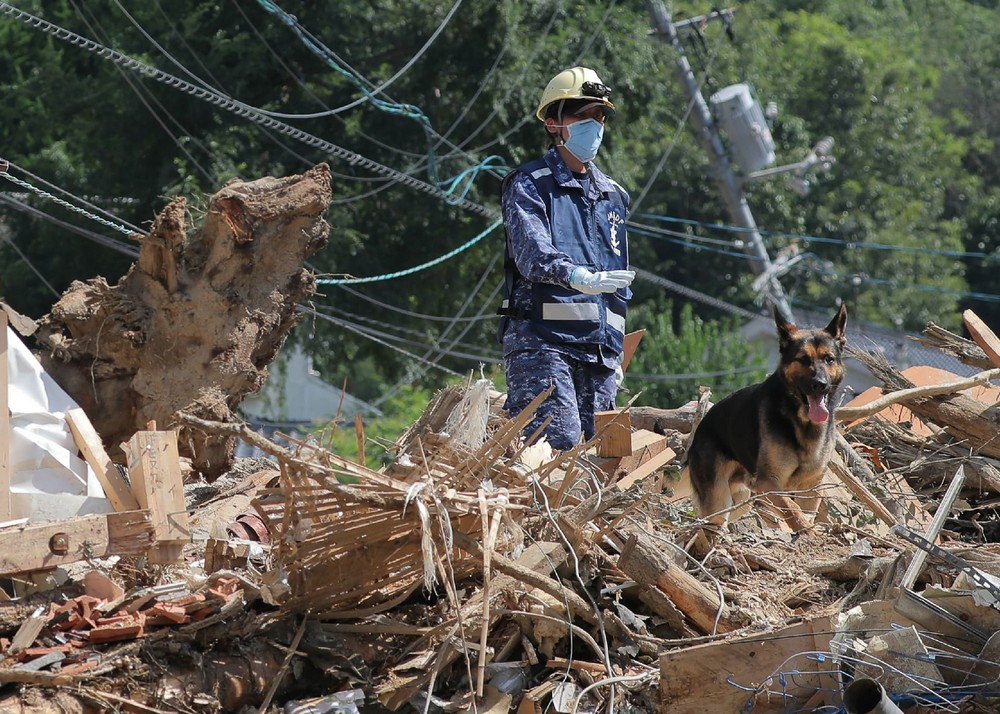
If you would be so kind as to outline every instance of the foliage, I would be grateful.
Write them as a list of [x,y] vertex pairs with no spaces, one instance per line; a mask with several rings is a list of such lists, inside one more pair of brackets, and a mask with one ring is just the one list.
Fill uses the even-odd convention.
[[[365,463],[370,468],[377,469],[390,463],[395,456],[390,449],[401,434],[417,420],[429,402],[430,394],[427,390],[411,387],[406,387],[397,392],[395,397],[382,405],[383,416],[364,419]],[[358,441],[353,422],[337,423],[333,422],[316,431],[315,436],[325,449],[358,463]]]
[[[413,275],[352,286],[322,285],[311,331],[298,335],[323,373],[354,381],[370,399],[409,379],[430,390],[446,382],[448,371],[426,368],[430,361],[456,373],[501,361],[491,319],[499,300],[501,231],[495,231],[448,261],[435,263],[493,223],[503,171],[541,153],[544,135],[531,116],[540,89],[556,71],[572,64],[592,65],[612,88],[619,113],[609,126],[598,164],[629,190],[637,204],[631,227],[632,264],[736,306],[759,310],[752,271],[701,146],[688,127],[688,101],[677,79],[674,51],[649,33],[650,19],[643,3],[510,0],[461,6],[446,23],[451,3],[411,0],[277,3],[313,37],[308,43],[265,3],[208,3],[197,0],[139,3],[126,14],[119,3],[82,3],[77,0],[23,0],[17,7],[167,73],[254,108],[256,122],[19,22],[0,15],[0,145],[5,159],[143,229],[171,196],[182,194],[196,207],[230,178],[293,174],[326,160],[334,172],[330,246],[310,266],[321,275],[383,276],[434,262]],[[835,138],[834,166],[809,175],[813,190],[800,197],[782,177],[745,182],[748,200],[771,255],[800,256],[780,278],[795,307],[846,300],[855,319],[917,331],[928,320],[957,329],[964,307],[1000,320],[994,268],[1000,252],[1000,90],[1000,49],[993,36],[996,6],[964,0],[887,0],[881,2],[777,0],[741,5],[728,36],[719,22],[682,30],[682,41],[705,96],[736,82],[751,82],[763,102],[777,101],[777,164],[799,161],[823,135]],[[42,316],[71,281],[102,275],[113,284],[133,261],[91,235],[123,237],[17,187],[1,185],[0,282],[5,300],[32,317]],[[711,303],[671,304],[658,284],[639,281],[630,327],[650,326],[641,353],[656,345],[658,357],[640,370],[652,374],[697,374],[756,364],[754,356],[726,337],[738,331]],[[484,208],[477,213],[412,184],[444,190],[490,155],[506,167],[473,173],[465,199]],[[669,406],[692,399],[692,384],[649,382],[642,398]],[[668,3],[676,20],[705,13],[710,7],[686,0]],[[321,148],[322,141],[374,162],[387,172]],[[738,376],[712,385],[719,392],[748,381]],[[298,140],[296,129],[317,140]]]
[[672,408],[698,399],[698,388],[702,385],[711,389],[715,401],[738,388],[762,380],[767,374],[767,355],[758,347],[748,342],[740,332],[740,322],[736,317],[707,322],[696,315],[688,302],[676,309],[670,301],[646,303],[635,311],[632,322],[635,329],[646,328],[646,333],[629,367],[625,383],[630,396],[642,392],[635,404]]

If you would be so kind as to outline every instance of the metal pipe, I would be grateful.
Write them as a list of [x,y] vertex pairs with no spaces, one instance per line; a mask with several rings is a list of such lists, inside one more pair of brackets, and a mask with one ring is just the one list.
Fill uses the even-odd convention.
[[903,714],[902,710],[892,701],[880,683],[871,679],[856,679],[845,688],[843,694],[843,701],[847,714]]

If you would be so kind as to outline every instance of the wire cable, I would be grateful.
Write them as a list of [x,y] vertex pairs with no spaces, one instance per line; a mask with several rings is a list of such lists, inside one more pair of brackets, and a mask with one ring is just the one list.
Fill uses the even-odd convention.
[[[383,394],[373,403],[377,405],[385,401],[397,392],[401,387],[411,383],[426,373],[426,369],[420,372],[418,368],[414,368],[401,380]],[[499,259],[499,253],[495,253],[493,259],[481,276],[479,281],[458,311],[458,317],[465,311],[473,299],[479,292],[487,278],[491,274]],[[478,313],[480,315],[490,306],[503,284],[498,282],[492,294],[483,304]],[[473,324],[469,322],[446,350],[455,344],[472,328]],[[447,334],[458,322],[452,322],[440,336],[439,340],[443,341]],[[431,349],[424,354],[422,360],[426,363],[435,350]],[[443,352],[439,349],[436,355],[432,360],[435,364],[443,356]],[[495,358],[491,360],[483,360],[493,362],[500,361]]]
[[359,298],[377,306],[410,317],[432,321],[450,322],[461,321],[475,322],[487,319],[494,319],[493,315],[467,317],[454,317],[431,315],[423,313],[419,313],[394,306],[376,299],[344,285],[338,285],[339,288]]
[[[133,83],[132,79],[119,67],[115,67],[123,79],[154,120],[180,150],[191,161],[195,168],[207,181],[211,181],[211,174],[187,148],[165,123],[164,117],[168,118],[182,133],[192,138],[206,154],[211,155],[210,151],[203,145],[161,104],[157,98],[137,84]],[[101,26],[91,12],[94,24],[89,21],[84,13],[85,6],[78,6],[75,0],[70,0],[70,4],[91,32],[98,35],[93,25]],[[154,111],[150,104],[150,101],[156,104],[159,111]],[[144,90],[148,96],[149,100],[143,95]]]
[[339,285],[369,283],[389,280],[410,275],[440,264],[468,249],[478,242],[502,224],[502,220],[498,219],[482,232],[462,245],[435,259],[410,268],[390,273],[367,277],[355,278],[317,278],[317,284]]
[[715,307],[725,312],[750,319],[760,317],[758,314],[716,298],[657,275],[644,269],[635,268],[637,276],[668,289],[689,299]]
[[[315,314],[323,316],[326,321],[343,326],[350,326],[356,332],[365,336],[379,338],[389,343],[427,349],[427,355],[434,352],[438,349],[424,341],[413,340],[359,324],[350,320],[336,317],[320,310],[314,309]],[[497,355],[485,355],[453,350],[446,350],[441,356],[448,356],[480,363],[486,362],[491,363],[497,361]],[[437,362],[424,358],[424,363],[429,364]],[[380,403],[386,400],[381,398],[378,402],[372,403]]]
[[[92,211],[102,214],[107,218],[118,222],[118,223],[131,229],[133,233],[142,234],[146,233],[142,229],[112,213],[101,208],[85,198],[75,195],[35,174],[20,166],[8,161],[7,164],[26,176],[36,183],[42,184],[49,190],[57,192],[81,204]],[[132,199],[120,199],[123,200],[134,200]],[[5,161],[0,158],[0,162]]]
[[[119,0],[114,0],[115,4],[136,29],[169,61],[181,70],[186,75],[207,89],[228,95],[228,92],[223,92],[221,83],[201,60],[163,10],[158,1],[155,2],[156,8],[167,24],[173,34],[177,36],[185,48],[213,81],[214,85],[210,84],[192,72],[159,43],[140,24],[121,4]],[[264,136],[282,150],[299,161],[303,165],[310,166],[314,163],[282,142],[269,131],[264,131]],[[384,181],[388,179],[372,179],[355,177],[331,171],[331,175],[348,180],[373,180]]]
[[[444,200],[448,195],[437,187],[388,167],[352,151],[343,148],[263,114],[246,105],[219,94],[192,84],[66,29],[16,8],[5,2],[0,2],[0,12],[14,18],[35,29],[39,29],[73,45],[92,52],[115,63],[262,125],[280,132],[356,166],[392,177],[405,186],[427,193]],[[454,204],[470,211],[492,218],[499,217],[499,210],[463,199]]]
[[[841,245],[848,248],[892,251],[931,255],[938,255],[950,257],[995,259],[1000,258],[996,253],[937,249],[849,240],[811,235],[780,232],[757,229],[760,234],[767,237],[784,238],[792,240],[800,240],[807,243],[814,242]],[[737,233],[751,233],[752,229],[726,224],[711,223],[662,215],[644,213],[635,217],[666,222],[670,222]]]
[[0,246],[6,244],[14,251],[35,275],[52,293],[57,299],[60,298],[60,294],[51,284],[26,255],[16,244],[10,237],[0,237]]
[[70,232],[75,233],[92,241],[133,258],[137,258],[139,253],[138,248],[130,246],[119,241],[93,232],[67,222],[53,216],[23,202],[11,196],[0,193],[0,203],[4,203],[19,211],[24,212],[58,226]]
[[[394,345],[368,333],[347,321],[343,321],[321,313],[313,309],[307,308],[300,306],[300,311],[337,325],[384,346],[400,353],[411,359],[420,359],[417,355]],[[460,377],[463,376],[454,371],[435,363],[428,363],[432,366],[452,376]]]
[[8,169],[0,169],[0,175],[16,185],[57,204],[69,210],[129,236],[134,236],[137,232],[118,223],[110,221],[87,210],[73,204],[31,184],[10,174]]
[[[239,0],[231,0],[233,4],[249,28],[268,52],[305,93],[324,109],[329,109],[323,100],[314,93],[308,85],[284,60],[281,56],[270,44],[243,9]],[[425,155],[391,146],[361,131],[356,131],[358,136],[385,150],[413,158]],[[386,187],[393,185],[390,179],[378,177],[360,177],[334,173],[341,178],[354,181],[370,181],[389,182]],[[347,203],[354,199],[348,199],[339,200],[335,203]],[[345,120],[338,116],[334,118],[346,125]],[[374,195],[376,191],[368,195]]]
[[[364,89],[364,97],[356,101],[317,116],[325,116],[342,112],[370,100],[372,100],[407,72],[423,55],[436,40],[461,5],[464,0],[457,0],[438,27],[414,56],[399,70],[387,80],[369,91]],[[294,30],[298,36],[301,31],[300,39],[308,38],[309,42],[304,43],[309,49],[325,59],[334,57],[333,53],[302,27],[295,18],[282,10],[270,0],[258,0],[258,3],[268,11],[277,15]],[[298,116],[292,116],[288,118],[302,118]]]
[[[319,312],[336,315],[355,324],[364,323],[384,328],[381,332],[372,328],[368,328],[375,334],[402,342],[403,338],[394,336],[384,330],[393,330],[402,334],[408,334],[425,340],[406,340],[408,344],[424,347],[431,347],[426,340],[431,339],[436,344],[440,344],[442,340],[439,336],[433,336],[424,331],[413,329],[363,316],[333,307],[325,304],[322,308],[314,308]],[[462,353],[454,352],[448,354],[452,356],[468,358],[473,355],[470,350],[481,349],[482,345],[471,345],[467,343],[452,341],[448,349],[458,346],[462,347],[467,352]],[[486,356],[486,361],[493,362],[499,361],[500,353],[493,351]],[[484,355],[474,355],[479,358]]]

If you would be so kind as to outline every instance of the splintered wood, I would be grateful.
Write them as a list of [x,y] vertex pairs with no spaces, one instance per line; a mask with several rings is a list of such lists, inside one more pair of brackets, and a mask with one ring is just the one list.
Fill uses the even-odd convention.
[[281,520],[275,522],[277,572],[287,573],[287,581],[268,585],[289,590],[281,605],[292,611],[313,613],[321,617],[351,617],[383,611],[422,586],[428,589],[483,567],[482,559],[454,549],[453,533],[468,534],[481,544],[490,540],[483,532],[484,520],[496,524],[493,548],[506,553],[514,546],[512,529],[498,527],[503,520],[510,521],[530,500],[524,471],[499,460],[523,428],[530,414],[496,429],[478,449],[470,449],[442,434],[430,431],[405,435],[410,446],[384,474],[353,463],[348,473],[331,462],[332,454],[318,460],[319,450],[303,443],[281,461],[280,487],[269,492],[284,499]]

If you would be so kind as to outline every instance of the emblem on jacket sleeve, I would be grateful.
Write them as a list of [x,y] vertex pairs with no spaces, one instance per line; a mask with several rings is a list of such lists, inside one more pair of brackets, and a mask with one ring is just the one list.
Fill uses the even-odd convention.
[[610,245],[612,250],[616,256],[621,256],[620,245],[620,241],[618,237],[618,227],[624,224],[624,220],[617,211],[612,210],[608,214],[608,219],[610,226]]

